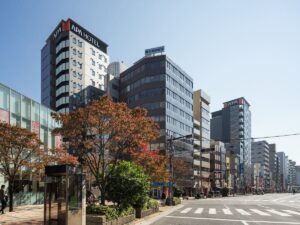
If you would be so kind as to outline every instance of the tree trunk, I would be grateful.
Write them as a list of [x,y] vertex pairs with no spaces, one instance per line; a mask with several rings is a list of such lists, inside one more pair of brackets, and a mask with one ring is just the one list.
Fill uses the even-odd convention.
[[105,191],[106,193],[105,189],[105,185],[103,185],[103,187],[101,189],[101,205],[105,205],[105,193],[106,195]]
[[13,181],[9,181],[8,193],[9,197],[9,212],[12,212],[13,210]]

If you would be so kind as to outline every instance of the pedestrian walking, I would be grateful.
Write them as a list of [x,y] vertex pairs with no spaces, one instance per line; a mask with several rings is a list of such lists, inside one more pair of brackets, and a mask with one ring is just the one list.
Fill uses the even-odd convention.
[[4,210],[6,208],[7,204],[7,200],[5,194],[5,185],[2,185],[0,191],[0,195],[1,207],[1,211],[3,215],[5,213]]

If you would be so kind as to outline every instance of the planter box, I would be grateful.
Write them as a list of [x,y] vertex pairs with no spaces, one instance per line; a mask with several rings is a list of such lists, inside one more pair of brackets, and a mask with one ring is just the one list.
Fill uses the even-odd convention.
[[122,225],[131,222],[135,219],[135,214],[132,214],[127,216],[121,217],[115,220],[110,221],[106,221],[106,217],[103,215],[95,215],[87,214],[86,217],[86,225]]
[[135,213],[136,217],[137,218],[142,218],[155,213],[159,211],[159,208],[154,208],[145,210],[139,209],[135,209],[136,215]]

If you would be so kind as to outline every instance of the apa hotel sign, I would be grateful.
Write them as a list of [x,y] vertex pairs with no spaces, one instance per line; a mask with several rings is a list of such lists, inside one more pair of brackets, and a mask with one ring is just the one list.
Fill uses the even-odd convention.
[[106,44],[102,41],[89,32],[79,25],[70,19],[66,20],[68,21],[62,21],[60,24],[53,33],[52,36],[53,40],[54,40],[58,37],[61,32],[70,31],[79,36],[86,41],[92,45],[100,49],[106,53],[107,44]]

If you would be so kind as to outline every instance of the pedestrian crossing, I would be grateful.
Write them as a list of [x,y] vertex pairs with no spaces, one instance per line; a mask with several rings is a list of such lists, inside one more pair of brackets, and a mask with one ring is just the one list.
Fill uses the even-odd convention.
[[206,214],[213,215],[221,214],[226,215],[237,215],[248,216],[257,215],[265,217],[269,217],[274,216],[274,215],[283,217],[300,216],[300,211],[294,210],[287,210],[267,209],[261,209],[251,208],[247,209],[235,208],[223,208],[219,209],[211,207],[212,208],[186,208],[182,210],[180,210],[180,214],[186,214],[190,213],[200,215]]

